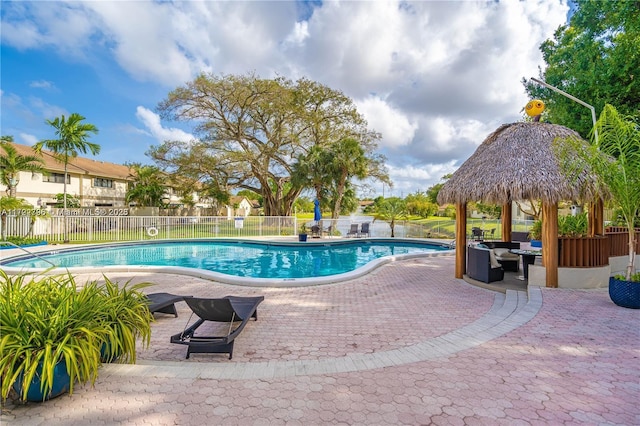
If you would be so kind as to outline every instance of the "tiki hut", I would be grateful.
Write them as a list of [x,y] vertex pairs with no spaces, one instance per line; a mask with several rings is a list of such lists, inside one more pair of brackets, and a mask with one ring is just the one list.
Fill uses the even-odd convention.
[[546,286],[557,287],[558,278],[558,243],[557,234],[558,202],[564,200],[579,200],[595,203],[596,208],[590,208],[590,233],[603,234],[602,205],[594,183],[596,179],[588,170],[581,170],[570,183],[561,172],[552,145],[555,140],[580,137],[576,132],[563,126],[540,122],[519,122],[501,126],[486,138],[471,157],[465,161],[444,185],[438,195],[439,204],[451,203],[456,205],[456,278],[462,278],[466,268],[466,204],[472,200],[502,205],[502,236],[504,241],[511,241],[511,206],[514,201],[529,200],[541,200],[543,221],[543,250],[542,259],[546,269]]

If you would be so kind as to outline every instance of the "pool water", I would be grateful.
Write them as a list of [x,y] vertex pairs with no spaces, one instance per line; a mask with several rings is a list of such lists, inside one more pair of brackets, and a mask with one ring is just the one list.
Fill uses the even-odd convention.
[[[103,246],[96,248],[85,248],[68,251],[60,250],[51,254],[44,252],[37,255],[62,268],[85,267],[97,267],[123,265],[173,266],[206,270],[241,277],[287,279],[322,277],[350,272],[365,265],[373,260],[389,256],[432,253],[451,249],[446,246],[419,242],[362,240],[360,241],[313,244],[292,244],[239,241],[186,241],[149,243]],[[51,264],[36,257],[23,257],[19,260],[12,260],[1,262],[5,266],[20,268],[50,268]]]

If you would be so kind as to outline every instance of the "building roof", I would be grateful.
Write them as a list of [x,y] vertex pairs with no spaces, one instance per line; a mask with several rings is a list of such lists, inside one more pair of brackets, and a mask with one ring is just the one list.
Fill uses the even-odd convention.
[[[129,167],[123,165],[81,157],[70,158],[67,169],[70,174],[77,174],[126,180],[130,180],[132,172]],[[55,159],[54,154],[50,151],[42,150],[42,156],[44,163],[44,168],[49,171],[56,172],[64,172],[64,164]],[[19,155],[35,155],[32,146],[8,142],[14,147]]]

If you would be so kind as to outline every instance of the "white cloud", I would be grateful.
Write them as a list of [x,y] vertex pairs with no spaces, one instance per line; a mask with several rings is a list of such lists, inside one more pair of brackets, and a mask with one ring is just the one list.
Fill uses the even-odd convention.
[[299,46],[303,44],[305,40],[309,37],[308,24],[307,20],[300,22],[296,22],[293,29],[289,35],[285,39],[285,45],[297,45]]
[[[565,0],[547,0],[484,2],[454,1],[399,1],[327,1],[302,11],[294,1],[228,2],[202,1],[174,2],[11,2],[3,5],[2,43],[21,49],[47,48],[86,58],[106,52],[131,78],[171,89],[182,84],[201,72],[246,74],[252,72],[267,78],[277,75],[293,78],[304,76],[342,91],[354,100],[372,128],[382,133],[381,150],[386,156],[396,187],[427,187],[436,183],[452,166],[461,164],[492,130],[501,124],[518,120],[520,109],[528,102],[520,79],[531,77],[543,63],[539,45],[565,22],[568,9]],[[139,106],[135,115],[158,141],[169,139],[187,140],[193,138],[181,129],[164,127],[156,114]]]
[[41,116],[46,120],[51,120],[62,115],[68,116],[69,112],[64,108],[57,105],[51,105],[41,98],[37,97],[30,97],[28,101],[30,108],[39,111]]
[[136,116],[140,122],[142,122],[148,130],[149,134],[156,139],[159,143],[163,143],[165,141],[176,141],[189,142],[195,138],[192,135],[178,128],[166,128],[162,126],[159,116],[148,109],[139,105],[136,110]]
[[44,80],[36,80],[38,81],[33,81],[29,83],[29,87],[34,88],[49,90],[51,90],[55,89],[55,85],[50,81]]
[[28,145],[33,145],[40,141],[37,137],[31,134],[24,133],[20,133],[19,136],[20,140],[25,142]]
[[383,146],[394,148],[407,145],[411,142],[414,137],[417,127],[416,123],[411,122],[402,111],[394,108],[383,100],[377,97],[370,96],[360,101],[356,101],[358,109],[367,120],[369,127],[384,135]]

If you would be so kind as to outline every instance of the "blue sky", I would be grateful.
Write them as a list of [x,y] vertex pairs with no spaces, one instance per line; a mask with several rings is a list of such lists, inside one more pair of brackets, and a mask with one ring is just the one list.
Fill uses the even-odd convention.
[[[504,123],[519,120],[527,100],[520,79],[538,75],[538,67],[544,65],[538,48],[566,18],[568,5],[562,0],[519,1],[511,0],[496,2],[447,1],[319,2],[266,1],[240,2],[195,1],[155,2],[140,1],[44,2],[1,2],[1,135],[12,135],[18,143],[31,144],[54,136],[46,121],[62,114],[80,113],[101,132],[90,140],[102,145],[98,159],[117,163],[132,162],[150,163],[144,151],[166,139],[189,140],[190,124],[161,121],[153,109],[172,90],[202,72],[241,74],[253,72],[267,78],[282,75],[294,79],[304,76],[345,92],[352,98],[373,129],[383,134],[378,151],[385,155],[394,187],[391,194],[401,196],[430,187],[465,161],[488,134]],[[361,195],[381,194],[381,186],[361,187]]]

